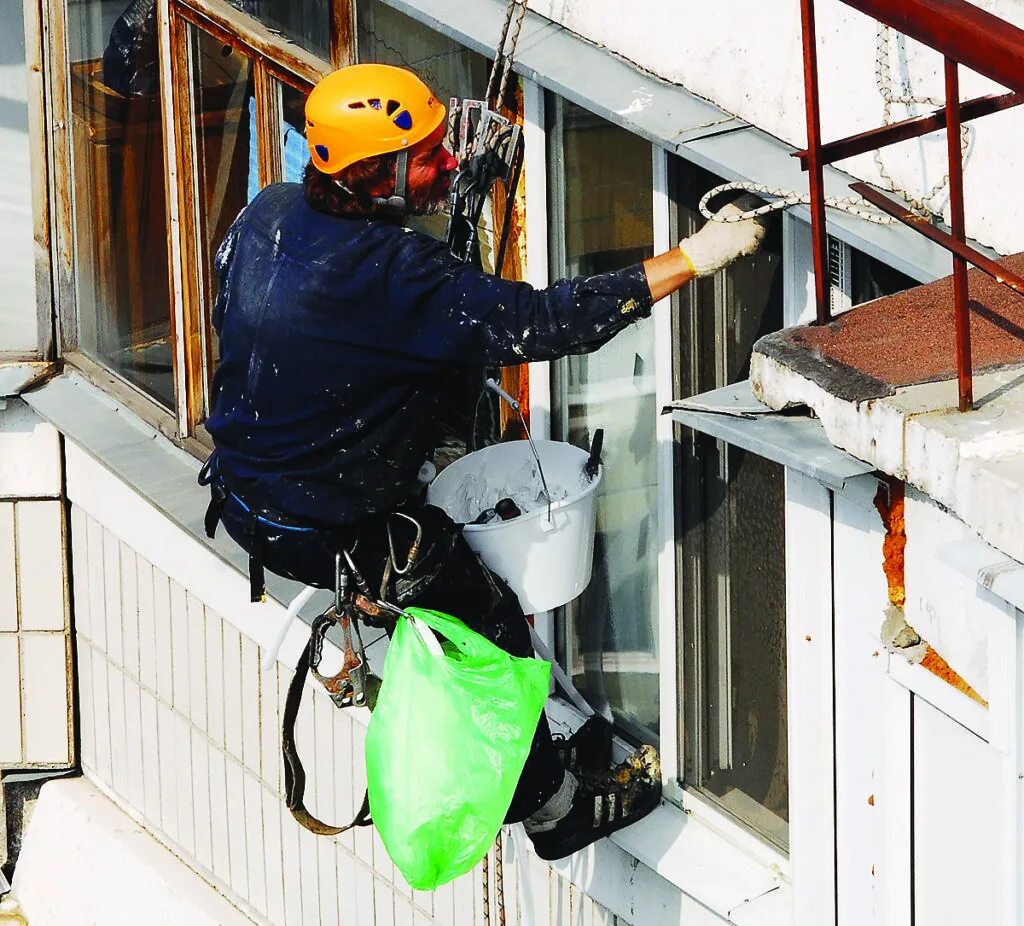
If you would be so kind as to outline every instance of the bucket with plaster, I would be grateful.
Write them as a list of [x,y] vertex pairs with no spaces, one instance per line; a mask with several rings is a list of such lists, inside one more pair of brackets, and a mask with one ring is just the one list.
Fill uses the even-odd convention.
[[[492,571],[501,576],[516,593],[525,613],[532,614],[561,606],[581,594],[591,580],[596,518],[596,493],[602,474],[598,461],[600,448],[598,440],[591,454],[568,443],[532,439],[492,445],[469,454],[446,467],[428,487],[427,503],[443,508],[454,520],[465,524],[464,535],[469,545]],[[482,524],[470,523],[483,508],[491,507],[504,496],[513,497],[522,512],[514,518]],[[488,386],[501,394],[519,412],[517,403],[489,382]],[[522,484],[535,480],[536,491]]]

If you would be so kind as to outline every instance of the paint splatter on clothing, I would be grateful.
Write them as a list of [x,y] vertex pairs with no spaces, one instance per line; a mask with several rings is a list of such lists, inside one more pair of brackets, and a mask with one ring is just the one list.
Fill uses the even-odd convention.
[[275,184],[265,188],[235,221],[217,255],[218,288],[213,321],[220,340],[220,362],[214,378],[212,411],[206,425],[218,449],[219,467],[231,486],[256,505],[266,505],[316,526],[342,526],[401,503],[416,489],[418,469],[433,450],[439,414],[466,368],[547,360],[595,350],[628,325],[650,314],[652,301],[640,264],[616,272],[558,282],[542,291],[520,282],[499,280],[453,258],[441,242],[381,219],[346,219],[319,213],[307,204],[299,184]]

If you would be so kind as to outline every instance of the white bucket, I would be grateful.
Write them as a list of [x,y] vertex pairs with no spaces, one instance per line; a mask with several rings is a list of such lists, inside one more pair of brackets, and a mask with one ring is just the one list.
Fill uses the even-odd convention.
[[[539,504],[535,509],[510,520],[481,525],[465,524],[464,535],[470,546],[491,570],[502,577],[516,593],[526,614],[542,612],[563,605],[578,596],[588,586],[592,572],[596,511],[596,491],[602,476],[600,468],[594,480],[587,482],[583,472],[589,453],[567,443],[539,440],[535,443],[548,486],[560,486],[569,492],[568,497],[551,503],[549,517],[547,505]],[[489,481],[496,484],[520,471],[526,461],[534,462],[528,440],[498,443],[467,455],[445,468],[428,487],[427,502],[449,511],[456,492],[466,478],[486,470]]]

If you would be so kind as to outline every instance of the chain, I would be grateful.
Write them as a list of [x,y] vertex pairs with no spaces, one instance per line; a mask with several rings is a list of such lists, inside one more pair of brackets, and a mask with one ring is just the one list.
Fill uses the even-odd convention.
[[[703,196],[697,208],[705,219],[727,224],[743,221],[786,209],[798,205],[810,205],[810,196],[783,189],[750,182],[740,181],[717,186]],[[890,57],[891,28],[879,23],[876,38],[875,81],[883,102],[883,119],[886,126],[894,122],[892,111],[894,105],[910,106],[917,104],[941,107],[945,105],[945,101],[930,97],[895,93],[892,84],[892,71]],[[917,197],[896,183],[884,163],[880,150],[875,150],[873,157],[881,178],[887,190],[903,198],[915,213],[930,220],[938,212],[929,205],[945,188],[950,180],[948,172],[923,196]],[[720,216],[709,210],[708,203],[717,196],[732,191],[744,191],[775,200],[758,208],[727,216]],[[895,224],[895,219],[874,209],[860,197],[825,198],[825,206],[843,211],[869,222],[884,225]],[[961,125],[961,157],[967,154],[970,139],[969,127]]]

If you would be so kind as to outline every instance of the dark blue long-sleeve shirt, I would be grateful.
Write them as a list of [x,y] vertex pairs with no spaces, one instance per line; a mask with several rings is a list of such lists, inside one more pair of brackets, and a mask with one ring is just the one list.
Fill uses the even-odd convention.
[[262,191],[234,222],[216,257],[219,286],[213,317],[222,356],[214,378],[212,411],[206,425],[217,447],[219,468],[231,487],[253,505],[270,507],[291,517],[325,527],[344,525],[403,501],[415,490],[418,470],[435,446],[439,413],[456,371],[467,366],[516,364],[594,351],[627,325],[651,313],[651,297],[642,267],[557,283],[544,290],[490,276],[453,258],[441,242],[381,219],[346,219],[320,213],[307,204],[299,184],[273,184]]

